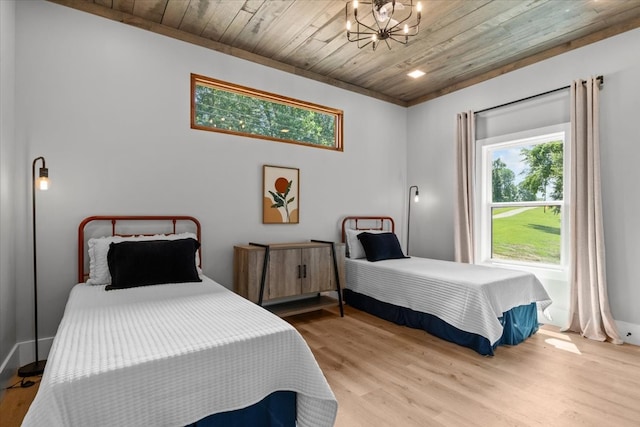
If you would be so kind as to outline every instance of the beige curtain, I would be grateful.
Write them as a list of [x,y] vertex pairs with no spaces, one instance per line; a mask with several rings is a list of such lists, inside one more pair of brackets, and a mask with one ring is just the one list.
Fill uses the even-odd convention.
[[474,113],[470,111],[457,114],[456,174],[456,197],[455,222],[454,226],[455,232],[455,259],[457,262],[474,263],[473,217],[473,208],[474,204],[473,187],[475,152],[474,148],[475,132],[475,120]]
[[601,198],[599,140],[599,84],[596,78],[590,78],[585,84],[581,80],[573,82],[571,90],[571,202],[571,286],[569,326],[565,329],[577,332],[588,338],[601,341],[608,340],[617,344],[622,343],[610,311],[608,299],[605,266],[605,254]]

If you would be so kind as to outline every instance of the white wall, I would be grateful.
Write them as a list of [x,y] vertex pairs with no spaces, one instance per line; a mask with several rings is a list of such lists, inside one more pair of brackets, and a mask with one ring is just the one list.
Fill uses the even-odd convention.
[[[636,219],[640,210],[640,194],[636,188],[640,178],[640,128],[637,113],[640,109],[640,54],[640,28],[581,48],[410,108],[408,112],[408,183],[420,185],[421,202],[412,209],[412,254],[443,259],[454,259],[454,245],[453,215],[454,209],[454,164],[456,113],[471,110],[476,111],[567,85],[573,80],[603,74],[605,82],[601,95],[601,165],[607,259],[607,272],[611,310],[624,336],[628,330],[640,336],[640,311],[637,306],[640,299],[640,245],[640,229]],[[568,291],[563,283],[548,284],[558,314],[568,310]],[[555,320],[564,324],[564,318]]]
[[[15,153],[14,121],[15,79],[15,47],[15,4],[11,2],[0,2],[0,237],[0,367],[15,345],[16,329],[15,307],[16,291],[16,276],[14,246],[15,242],[14,225],[14,215],[15,205],[14,201],[15,171],[13,166]],[[0,372],[0,385],[5,383],[4,379],[5,372]]]
[[[39,297],[46,302],[40,312],[42,337],[54,334],[70,289],[76,282],[76,229],[85,216],[100,214],[189,214],[201,219],[203,230],[204,273],[231,289],[232,285],[233,245],[251,241],[264,242],[316,239],[339,240],[340,219],[347,214],[385,214],[401,217],[406,179],[406,109],[376,100],[51,3],[32,1],[18,2],[16,14],[16,136],[19,146],[20,191],[28,192],[31,159],[45,155],[52,185],[50,191],[38,194]],[[344,153],[201,131],[190,129],[190,73],[195,73],[344,110]],[[262,225],[261,212],[262,165],[267,164],[300,168],[300,225]],[[30,340],[32,311],[29,257],[18,256],[17,340]],[[17,220],[19,236],[30,236],[30,201],[24,199]],[[30,254],[29,240],[20,238],[18,253]],[[394,123],[388,127],[374,126],[379,123]]]
[[[314,238],[339,239],[339,219],[346,214],[387,214],[396,218],[399,235],[403,235],[408,185],[419,184],[421,200],[412,210],[412,254],[453,260],[453,170],[455,113],[466,110],[476,110],[569,84],[571,80],[597,74],[605,74],[602,104],[603,180],[610,294],[614,318],[627,326],[640,328],[640,313],[633,304],[639,297],[638,229],[633,222],[640,207],[634,183],[638,181],[638,123],[631,114],[640,108],[640,57],[630,54],[640,43],[640,30],[632,31],[405,110],[393,105],[51,3],[34,0],[15,4],[15,127],[4,128],[14,118],[6,93],[14,88],[12,72],[12,15],[2,1],[2,121],[2,242],[0,282],[2,321],[2,356],[13,342],[32,339],[31,247],[30,242],[30,164],[35,156],[45,155],[52,179],[52,190],[38,195],[39,261],[42,337],[54,335],[70,289],[76,280],[76,228],[83,217],[96,214],[191,214],[203,223],[204,273],[228,287],[232,286],[232,245],[251,241],[283,241]],[[189,73],[196,73],[345,110],[345,153],[199,131],[189,129]],[[297,225],[262,225],[260,190],[263,163],[295,167],[301,170],[301,222]],[[13,250],[6,250],[5,236],[13,230],[16,237]],[[563,289],[549,291],[561,309]],[[4,321],[15,313],[16,322]]]

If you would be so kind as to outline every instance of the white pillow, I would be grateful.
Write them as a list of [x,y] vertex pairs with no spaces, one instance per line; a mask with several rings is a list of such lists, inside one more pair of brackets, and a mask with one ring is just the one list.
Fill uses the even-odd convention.
[[[111,242],[134,241],[157,240],[171,240],[191,238],[197,239],[196,233],[188,233],[170,234],[145,235],[124,237],[122,236],[110,236],[98,238],[92,238],[88,240],[89,270],[89,277],[86,283],[93,285],[108,285],[112,282],[108,266],[107,256]],[[196,253],[196,266],[200,274],[199,264],[199,249]]]
[[386,230],[364,229],[357,230],[353,229],[345,229],[346,238],[346,242],[347,254],[350,259],[356,259],[365,258],[366,256],[364,249],[357,237],[358,234],[365,232],[376,234],[381,233],[390,232]]

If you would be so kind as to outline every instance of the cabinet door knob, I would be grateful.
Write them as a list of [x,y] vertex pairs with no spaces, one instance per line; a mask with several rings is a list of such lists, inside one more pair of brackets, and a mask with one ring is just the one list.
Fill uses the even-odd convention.
[[306,278],[307,276],[307,267],[306,263],[303,267],[303,277]]

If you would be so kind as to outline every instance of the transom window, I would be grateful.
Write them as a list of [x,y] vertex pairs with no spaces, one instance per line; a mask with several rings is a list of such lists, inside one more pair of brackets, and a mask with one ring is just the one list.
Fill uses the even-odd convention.
[[561,268],[566,265],[568,242],[568,207],[565,202],[568,186],[568,136],[569,126],[565,124],[518,134],[478,141],[481,152],[479,159],[477,182],[480,186],[480,196],[478,201],[479,237],[476,248],[481,262],[521,264],[534,264],[540,267]]
[[196,129],[240,135],[282,142],[293,143],[341,151],[343,150],[342,141],[343,111],[237,85],[207,77],[191,74],[191,127]]

